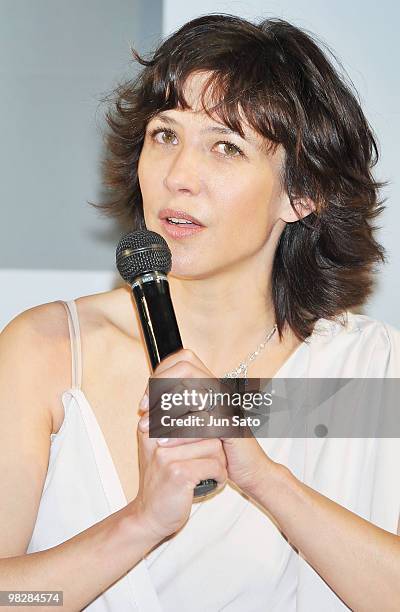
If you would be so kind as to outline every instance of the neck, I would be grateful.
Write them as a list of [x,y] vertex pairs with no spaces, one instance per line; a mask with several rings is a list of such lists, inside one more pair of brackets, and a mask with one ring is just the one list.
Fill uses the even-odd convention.
[[231,274],[224,271],[223,275],[201,279],[183,279],[170,275],[169,280],[171,295],[184,347],[192,349],[211,372],[219,377],[235,367],[263,341],[267,332],[271,330],[275,322],[274,310],[271,298],[270,276],[265,269],[258,271],[254,266],[250,276],[248,265],[242,269],[236,267]]

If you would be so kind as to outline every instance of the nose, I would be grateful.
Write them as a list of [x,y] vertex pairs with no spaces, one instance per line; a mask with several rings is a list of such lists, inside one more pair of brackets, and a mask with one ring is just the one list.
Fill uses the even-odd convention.
[[168,190],[175,193],[185,193],[189,195],[197,195],[201,187],[201,182],[199,173],[200,162],[193,147],[186,147],[182,146],[172,157],[171,162],[164,179],[164,183]]

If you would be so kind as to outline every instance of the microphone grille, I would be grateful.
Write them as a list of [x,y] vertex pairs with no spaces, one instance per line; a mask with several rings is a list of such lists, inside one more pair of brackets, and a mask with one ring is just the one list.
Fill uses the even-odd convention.
[[148,230],[137,230],[139,231],[130,232],[122,237],[119,242],[116,249],[116,266],[122,278],[128,283],[132,283],[135,277],[143,273],[155,271],[162,272],[166,274],[171,270],[172,258],[171,252],[167,243],[161,235],[155,232]]

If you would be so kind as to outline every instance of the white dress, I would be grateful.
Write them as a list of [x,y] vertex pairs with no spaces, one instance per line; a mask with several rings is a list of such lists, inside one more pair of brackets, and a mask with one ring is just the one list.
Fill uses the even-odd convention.
[[[179,534],[154,550],[147,557],[85,608],[94,612],[112,611],[169,612],[265,612],[315,612],[348,609],[306,561],[293,550],[267,515],[228,485],[214,498],[193,505],[189,521]],[[79,325],[75,302],[65,303],[68,310],[73,360],[73,386],[61,395],[66,416],[58,433],[52,435],[48,472],[28,553],[47,549],[65,541],[123,507],[127,502],[107,445],[92,409],[80,388],[81,364]],[[371,522],[395,534],[400,510],[400,438],[264,438],[259,441],[272,459],[284,464],[303,482]],[[338,377],[400,377],[400,333],[389,326],[364,316],[347,313],[345,327],[339,322],[319,321],[310,339],[294,352],[275,377]]]

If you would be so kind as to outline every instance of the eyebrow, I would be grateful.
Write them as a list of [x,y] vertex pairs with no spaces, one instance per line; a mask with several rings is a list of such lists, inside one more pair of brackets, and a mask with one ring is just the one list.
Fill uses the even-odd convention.
[[[201,130],[200,133],[215,133],[225,135],[233,135],[237,136],[252,145],[259,150],[261,149],[260,143],[254,138],[250,136],[246,136],[243,138],[238,132],[227,127],[210,126]],[[156,115],[151,119],[155,120],[158,119],[172,125],[176,125],[181,126],[179,122],[173,118],[161,112]]]

